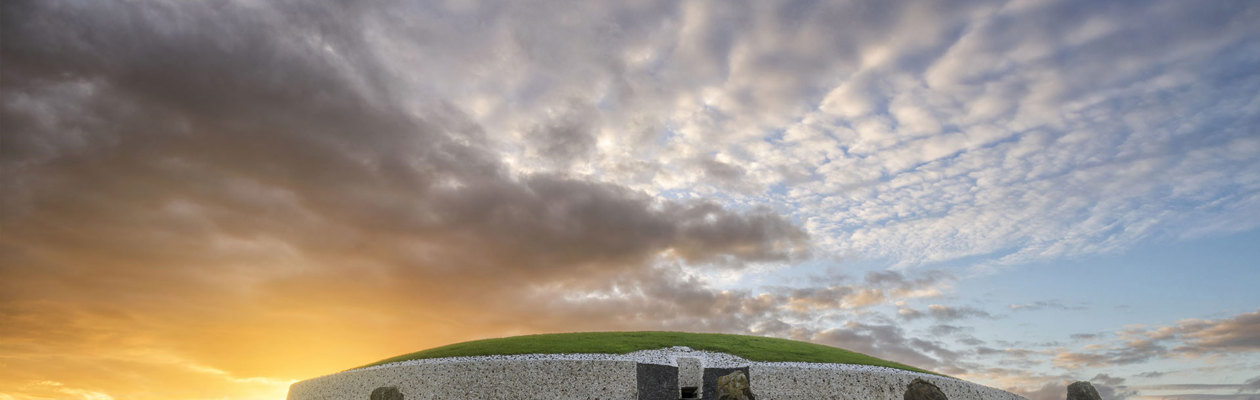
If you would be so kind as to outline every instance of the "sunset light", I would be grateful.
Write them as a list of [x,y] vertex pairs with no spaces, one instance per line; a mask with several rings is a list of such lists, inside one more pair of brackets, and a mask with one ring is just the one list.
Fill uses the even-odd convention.
[[1260,400],[1260,1],[959,0],[575,1],[5,0],[0,13],[0,400],[286,399],[291,385],[401,355],[470,340],[548,333],[648,331],[733,334],[798,341],[784,350],[828,346],[1014,393],[1029,400],[1064,400],[1069,383],[1089,380],[1104,400]]

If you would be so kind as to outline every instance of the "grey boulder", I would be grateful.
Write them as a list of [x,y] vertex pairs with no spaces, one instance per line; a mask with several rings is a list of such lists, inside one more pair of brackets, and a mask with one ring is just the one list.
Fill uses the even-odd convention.
[[915,379],[908,387],[903,397],[903,400],[949,400],[938,387],[931,383],[921,379]]
[[1067,400],[1101,400],[1100,395],[1090,382],[1084,381],[1078,381],[1068,386],[1067,395]]

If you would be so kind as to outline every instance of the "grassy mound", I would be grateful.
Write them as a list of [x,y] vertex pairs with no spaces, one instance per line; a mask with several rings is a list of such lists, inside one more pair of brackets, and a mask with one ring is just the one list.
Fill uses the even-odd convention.
[[935,373],[917,368],[834,347],[783,339],[740,335],[672,332],[584,332],[578,333],[544,334],[480,340],[458,343],[389,358],[358,368],[410,360],[466,356],[570,353],[602,353],[623,354],[640,350],[660,349],[675,346],[686,346],[694,349],[732,354],[753,361],[835,363],[879,366],[924,373]]

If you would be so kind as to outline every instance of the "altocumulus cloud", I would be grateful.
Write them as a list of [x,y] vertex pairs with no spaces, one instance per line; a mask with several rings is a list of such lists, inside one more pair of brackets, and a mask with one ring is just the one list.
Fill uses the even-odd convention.
[[[149,4],[139,5],[63,2],[11,2],[4,7],[5,100],[4,193],[4,335],[17,365],[10,379],[42,376],[28,361],[91,337],[130,356],[88,354],[68,371],[108,357],[237,379],[224,370],[256,376],[268,368],[237,357],[266,343],[244,340],[226,354],[213,342],[251,334],[226,332],[248,320],[313,327],[296,309],[381,306],[378,312],[393,312],[398,304],[424,304],[423,314],[473,315],[507,308],[534,287],[556,284],[587,285],[627,276],[652,280],[651,262],[660,258],[700,264],[723,258],[749,262],[787,261],[807,253],[807,233],[766,207],[734,211],[705,200],[660,200],[626,186],[544,172],[520,173],[507,168],[491,148],[485,131],[459,108],[438,99],[422,104],[392,83],[410,79],[386,65],[372,27],[408,26],[390,18],[390,10],[338,4]],[[127,332],[127,323],[155,328],[145,333]],[[488,319],[521,321],[518,314]],[[554,135],[561,140],[578,133],[565,131]],[[544,130],[571,130],[564,124]],[[90,299],[94,306],[75,310]]]
[[[198,396],[196,382],[218,380],[239,385],[218,395],[245,397],[253,385],[281,390],[286,382],[379,355],[468,338],[468,332],[495,334],[546,330],[659,328],[759,333],[850,346],[921,366],[1006,377],[1013,371],[965,362],[942,342],[910,338],[903,327],[869,309],[908,298],[937,296],[953,274],[881,271],[853,279],[753,289],[719,287],[708,277],[781,269],[822,253],[843,260],[885,260],[901,269],[975,256],[988,267],[1123,249],[1137,242],[1241,231],[1260,225],[1260,139],[1255,135],[1260,44],[1254,2],[1154,2],[1141,7],[1090,2],[542,2],[501,4],[401,2],[129,2],[5,1],[0,46],[4,54],[0,209],[0,347],[7,356],[4,385],[49,398],[75,391],[141,398],[129,388],[169,384],[169,396]],[[1059,365],[1117,365],[1161,357],[1254,349],[1253,320],[1247,315],[1126,334],[1101,351],[1058,354]],[[981,309],[943,304],[921,310],[899,303],[902,318],[953,321],[996,317]],[[329,349],[327,364],[292,365],[314,348]],[[1020,366],[1038,354],[990,349]],[[1018,384],[1035,389],[1067,377],[1039,375]],[[79,378],[26,387],[48,375]],[[1035,303],[1010,310],[1064,307],[1057,303]]]

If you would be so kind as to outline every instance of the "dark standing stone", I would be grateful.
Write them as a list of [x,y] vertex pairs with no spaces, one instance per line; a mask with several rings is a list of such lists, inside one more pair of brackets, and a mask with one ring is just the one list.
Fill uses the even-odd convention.
[[638,400],[676,400],[679,396],[678,368],[673,366],[652,364],[638,363],[636,368],[638,395]]
[[903,397],[903,400],[948,400],[944,393],[936,386],[929,382],[916,378],[908,387]]
[[737,371],[743,372],[746,377],[750,377],[748,366],[739,368],[705,368],[703,372],[703,386],[701,390],[701,396],[702,400],[717,400],[717,395],[716,391],[718,378],[728,375]]
[[404,400],[404,396],[397,387],[391,387],[379,387],[371,392],[370,396],[370,400]]
[[1100,395],[1090,382],[1084,381],[1078,381],[1068,386],[1067,395],[1067,400],[1101,400]]

